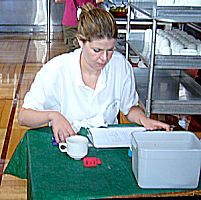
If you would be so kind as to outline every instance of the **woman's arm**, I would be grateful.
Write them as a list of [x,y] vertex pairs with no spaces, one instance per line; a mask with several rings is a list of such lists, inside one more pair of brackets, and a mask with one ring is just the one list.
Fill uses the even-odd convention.
[[133,106],[130,110],[127,116],[126,116],[129,121],[134,123],[138,123],[136,124],[142,125],[148,130],[165,129],[166,131],[170,131],[170,125],[167,124],[159,121],[148,118],[146,116],[143,110],[138,106]]
[[19,124],[23,126],[33,127],[37,127],[48,123],[50,122],[51,123],[55,139],[57,143],[60,141],[65,141],[66,137],[71,136],[69,135],[74,135],[75,133],[71,125],[67,119],[60,113],[56,111],[39,111],[31,109],[28,109],[22,108],[19,113],[18,118]]
[[105,1],[103,0],[96,0],[96,4],[103,3]]
[[67,1],[65,0],[55,0],[55,3],[65,3]]

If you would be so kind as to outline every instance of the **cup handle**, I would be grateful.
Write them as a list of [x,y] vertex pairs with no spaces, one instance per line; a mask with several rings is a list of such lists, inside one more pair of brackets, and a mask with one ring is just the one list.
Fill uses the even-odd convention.
[[67,152],[67,144],[65,143],[59,143],[59,150],[62,152]]

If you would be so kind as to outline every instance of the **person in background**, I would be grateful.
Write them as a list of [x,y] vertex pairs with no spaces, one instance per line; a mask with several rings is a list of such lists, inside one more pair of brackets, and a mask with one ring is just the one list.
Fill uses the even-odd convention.
[[55,0],[56,3],[65,3],[65,8],[62,21],[63,31],[64,38],[64,42],[67,46],[67,52],[70,52],[78,48],[79,46],[76,39],[75,35],[77,30],[78,20],[77,11],[77,7],[81,7],[82,5],[88,3],[86,2],[90,2],[92,3],[96,6],[104,1],[105,0]]
[[53,132],[56,142],[63,141],[69,136],[78,133],[81,127],[87,128],[105,126],[118,123],[117,116],[120,110],[125,115],[130,122],[139,124],[150,130],[161,129],[170,130],[170,125],[153,119],[147,118],[144,112],[138,105],[138,94],[135,87],[135,79],[132,67],[128,60],[120,53],[115,51],[115,47],[118,34],[117,26],[114,18],[112,14],[101,8],[95,7],[91,4],[87,4],[82,7],[82,12],[79,19],[78,28],[76,36],[81,48],[69,53],[65,53],[54,58],[45,64],[37,74],[29,92],[26,95],[21,109],[18,118],[20,125],[31,127],[35,127],[50,123],[52,127]]

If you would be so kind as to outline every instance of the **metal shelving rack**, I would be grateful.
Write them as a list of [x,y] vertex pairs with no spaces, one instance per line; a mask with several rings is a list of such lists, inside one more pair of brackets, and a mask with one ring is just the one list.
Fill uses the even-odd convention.
[[[201,68],[201,56],[179,56],[173,55],[169,56],[161,55],[155,55],[156,33],[158,23],[163,22],[173,23],[174,22],[180,23],[201,22],[201,7],[161,6],[157,6],[156,1],[147,0],[147,2],[143,2],[138,0],[133,1],[128,3],[128,14],[127,23],[128,23],[126,40],[127,42],[126,53],[126,57],[129,58],[129,48],[135,52],[148,67],[145,69],[134,69],[137,82],[137,88],[140,98],[140,102],[145,109],[147,117],[150,117],[151,113],[164,114],[201,114],[201,87],[194,80],[194,79],[184,72],[183,69]],[[143,57],[142,53],[144,42],[144,33],[130,33],[130,14],[131,10],[136,10],[152,19],[152,30],[151,51],[149,59]]]

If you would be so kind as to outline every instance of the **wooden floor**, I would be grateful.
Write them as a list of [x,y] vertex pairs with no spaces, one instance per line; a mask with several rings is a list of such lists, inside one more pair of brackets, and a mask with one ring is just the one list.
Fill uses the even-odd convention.
[[[21,106],[25,93],[28,91],[37,71],[50,59],[66,51],[66,48],[63,42],[62,33],[53,33],[51,43],[46,43],[46,36],[43,34],[29,34],[0,34],[0,150],[1,154],[0,167],[0,176],[2,173],[3,168],[11,157],[17,145],[27,129],[26,127],[20,127],[17,122],[17,115]],[[26,194],[27,190],[26,188],[27,184],[26,180],[23,180],[10,175],[2,175],[0,182],[0,200],[9,200],[14,199],[18,200],[27,198]]]
[[[10,175],[2,175],[3,168],[4,168],[10,159],[16,147],[26,131],[27,128],[19,126],[17,122],[17,116],[26,92],[28,91],[37,71],[50,59],[66,51],[65,45],[63,44],[62,33],[53,33],[51,43],[46,43],[46,36],[43,34],[0,34],[0,150],[1,154],[0,165],[0,200],[9,200],[14,199],[18,200],[27,198],[26,194],[27,190],[26,188],[27,184],[26,180],[23,180]],[[196,129],[201,130],[199,122],[196,122]]]

